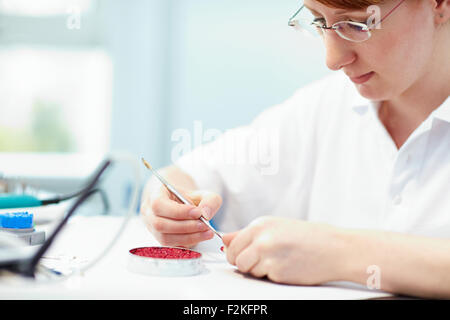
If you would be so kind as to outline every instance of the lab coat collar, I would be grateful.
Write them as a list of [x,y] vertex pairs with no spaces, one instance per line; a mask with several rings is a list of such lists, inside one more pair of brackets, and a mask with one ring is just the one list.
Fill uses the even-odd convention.
[[[381,101],[375,101],[369,100],[363,97],[358,93],[352,99],[351,105],[354,111],[363,116],[371,107],[377,115],[379,108],[381,104]],[[450,95],[444,103],[439,106],[432,114],[433,117],[443,120],[450,123]]]
[[433,115],[434,117],[445,121],[449,123],[450,123],[450,95],[441,106],[436,109],[433,113]]

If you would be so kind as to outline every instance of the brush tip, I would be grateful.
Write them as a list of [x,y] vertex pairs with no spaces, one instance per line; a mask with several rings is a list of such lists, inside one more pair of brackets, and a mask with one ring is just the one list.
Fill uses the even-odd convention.
[[150,164],[143,158],[142,157],[142,161],[147,168],[151,170],[152,168]]

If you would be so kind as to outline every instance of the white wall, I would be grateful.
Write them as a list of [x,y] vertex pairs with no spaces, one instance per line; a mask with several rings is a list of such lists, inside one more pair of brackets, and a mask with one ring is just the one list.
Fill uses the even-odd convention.
[[[201,121],[203,128],[224,130],[250,122],[262,110],[287,99],[296,89],[328,73],[324,63],[324,52],[321,42],[302,38],[287,26],[287,21],[300,6],[300,2],[295,0],[278,1],[266,0],[93,0],[98,11],[98,15],[94,23],[83,24],[83,15],[80,22],[90,31],[81,37],[75,32],[60,31],[61,37],[38,37],[35,42],[53,45],[54,40],[65,46],[74,48],[93,45],[103,49],[110,55],[113,67],[113,84],[109,150],[127,150],[138,157],[145,156],[156,168],[171,162],[171,150],[177,143],[171,140],[172,132],[181,127],[193,132],[194,121]],[[126,190],[128,180],[124,176],[122,181],[116,181]]]
[[[287,26],[288,19],[298,9],[299,1],[248,0],[244,1],[234,0],[180,0],[173,2],[172,18],[173,22],[171,49],[170,115],[166,139],[170,139],[170,133],[177,128],[184,128],[192,131],[194,120],[200,120],[204,129],[214,128],[223,131],[229,128],[248,123],[259,113],[266,108],[284,101],[297,89],[309,82],[322,76],[328,72],[324,64],[324,56],[322,44],[318,41],[311,41],[306,38],[302,38]],[[165,161],[169,161],[170,150],[165,149]]]

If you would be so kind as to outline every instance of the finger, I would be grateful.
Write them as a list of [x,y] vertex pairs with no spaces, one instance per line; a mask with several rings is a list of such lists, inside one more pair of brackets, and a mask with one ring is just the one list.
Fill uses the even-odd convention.
[[181,204],[167,198],[161,197],[157,197],[159,198],[154,199],[151,205],[151,209],[154,215],[171,219],[180,220],[197,219],[200,217],[200,213],[194,210],[196,207],[192,205]]
[[140,206],[140,213],[145,216],[151,208],[151,204],[154,197],[155,198],[160,197],[160,191],[157,192],[157,196],[156,194],[152,194],[148,189],[149,189],[148,185],[147,185],[144,190],[142,194],[142,198]]
[[257,250],[252,246],[249,246],[236,256],[236,265],[239,271],[246,273],[250,271],[259,261],[259,255]]
[[240,231],[236,231],[234,232],[228,233],[223,235],[222,238],[223,242],[226,247],[228,247],[230,243],[235,237],[239,232]]
[[244,229],[240,231],[239,231],[232,241],[230,243],[226,250],[227,258],[230,264],[235,265],[236,263],[236,258],[244,249],[250,245],[253,239],[253,233],[248,229]]
[[156,236],[157,240],[164,246],[185,246],[189,247],[193,246],[202,241],[208,240],[214,237],[214,233],[210,230],[207,231],[188,234],[160,234]]
[[192,199],[197,200],[193,202],[198,204],[198,208],[202,211],[202,216],[210,221],[220,208],[222,204],[222,198],[218,194],[211,192],[202,190],[198,190],[189,193],[188,196]]
[[268,272],[269,272],[268,267],[266,263],[260,259],[249,271],[248,274],[249,272],[252,276],[260,278],[267,276]]
[[153,200],[153,199],[160,198],[167,198],[171,199],[171,194],[167,188],[163,185],[162,185],[157,188],[152,189],[150,185],[147,185],[143,191],[142,204],[150,207]]
[[[190,191],[180,187],[177,187],[177,190],[179,194],[180,194],[191,204],[195,206],[197,206],[200,200],[198,199],[196,199],[190,196]],[[165,186],[163,186],[164,188],[164,194],[167,195],[168,198],[178,203],[182,204],[185,203],[181,200]]]
[[179,234],[187,234],[205,231],[209,230],[208,226],[207,226],[201,221],[197,219],[185,220],[175,220],[163,217],[155,216],[149,218],[149,222],[152,226],[155,231],[160,233]]

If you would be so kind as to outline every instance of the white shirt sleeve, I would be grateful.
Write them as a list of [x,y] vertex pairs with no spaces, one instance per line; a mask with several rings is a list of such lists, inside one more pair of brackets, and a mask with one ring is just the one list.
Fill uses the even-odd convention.
[[[202,145],[191,152],[179,158],[175,163],[178,167],[191,176],[199,188],[215,192],[221,195],[224,201],[221,209],[216,215],[213,222],[221,230],[227,232],[244,227],[259,215],[273,215],[288,208],[296,208],[294,216],[298,218],[300,210],[306,211],[310,177],[308,176],[311,160],[305,161],[305,155],[311,155],[311,144],[314,140],[307,136],[313,134],[312,126],[314,114],[312,110],[318,95],[306,87],[296,92],[294,96],[282,104],[270,108],[262,112],[250,125],[229,130],[210,143]],[[305,190],[300,196],[286,197],[288,190],[299,190],[298,186],[292,189],[292,184],[302,184],[301,190]],[[296,203],[283,206],[283,198],[295,199]],[[282,216],[289,216],[289,212],[282,212]]]

